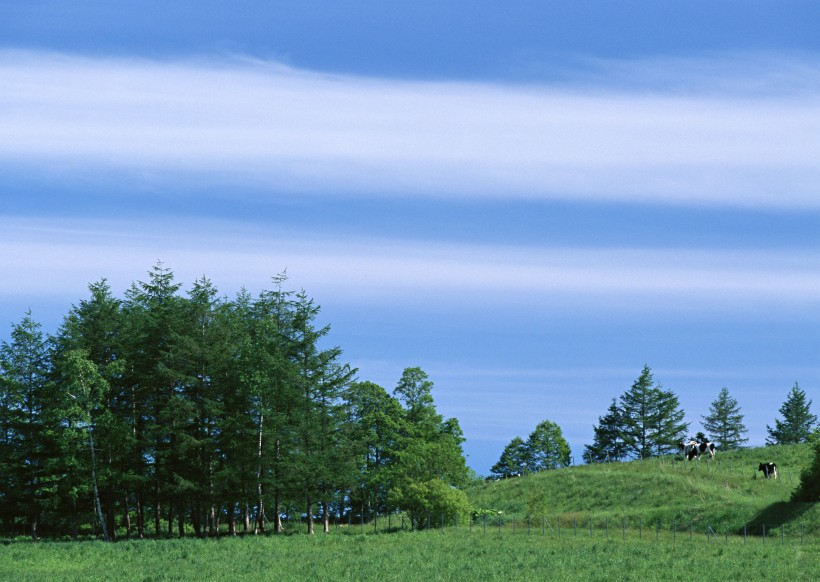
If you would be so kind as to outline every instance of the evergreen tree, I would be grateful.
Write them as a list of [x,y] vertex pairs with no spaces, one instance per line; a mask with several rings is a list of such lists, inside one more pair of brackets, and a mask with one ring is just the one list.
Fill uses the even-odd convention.
[[716,400],[711,403],[708,415],[702,417],[703,428],[711,434],[713,439],[717,441],[718,446],[725,450],[729,450],[738,448],[749,439],[743,436],[748,432],[743,422],[743,416],[740,412],[740,407],[736,399],[730,396],[727,388],[723,386]]
[[50,487],[45,470],[48,458],[49,430],[46,405],[51,363],[47,339],[42,332],[40,324],[34,321],[29,310],[21,322],[12,327],[11,342],[0,343],[0,423],[2,431],[0,449],[3,457],[0,463],[3,474],[0,498],[7,512],[5,516],[7,523],[12,521],[14,516],[25,516],[28,531],[33,539],[38,539],[38,529],[40,518]]
[[818,417],[811,413],[811,400],[807,401],[805,392],[799,386],[796,381],[779,411],[783,418],[782,422],[776,419],[774,429],[767,425],[767,431],[769,436],[766,440],[766,444],[794,444],[808,441]]
[[585,446],[583,457],[585,462],[590,463],[597,462],[618,461],[626,457],[627,452],[623,436],[624,425],[622,412],[617,404],[617,400],[613,398],[612,402],[605,415],[598,418],[598,426],[593,425],[594,435],[593,444]]
[[624,447],[627,453],[636,458],[646,458],[672,451],[677,448],[677,444],[684,436],[688,426],[683,420],[684,412],[680,409],[677,397],[670,391],[664,391],[660,385],[655,385],[651,369],[645,365],[641,374],[629,390],[622,395],[620,401],[620,408],[622,412]]

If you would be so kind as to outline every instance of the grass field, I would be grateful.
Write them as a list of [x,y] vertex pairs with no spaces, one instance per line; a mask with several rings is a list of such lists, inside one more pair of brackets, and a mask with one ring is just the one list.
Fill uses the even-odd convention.
[[486,533],[457,529],[370,535],[353,534],[307,535],[209,540],[148,540],[105,544],[100,542],[48,543],[17,543],[0,548],[0,580],[33,580],[260,580],[569,580],[761,580],[765,571],[779,579],[798,580],[817,579],[820,547],[815,538],[801,545],[766,542],[743,543],[738,538],[708,542],[703,537],[694,541],[614,540],[533,535],[490,532]]
[[[504,481],[475,483],[468,491],[473,507],[486,510],[470,524],[419,532],[401,530],[401,516],[392,516],[390,531],[385,517],[374,524],[334,527],[329,535],[291,535],[206,539],[133,540],[107,544],[97,541],[59,542],[3,541],[0,545],[0,580],[307,580],[667,580],[755,580],[769,578],[796,580],[820,580],[820,503],[790,503],[789,498],[811,456],[810,447],[804,445],[746,450],[720,454],[717,461],[684,462],[671,458],[637,462],[575,467]],[[779,481],[767,480],[753,471],[761,461],[775,461],[782,472]],[[763,538],[760,524],[767,524],[767,536]]]

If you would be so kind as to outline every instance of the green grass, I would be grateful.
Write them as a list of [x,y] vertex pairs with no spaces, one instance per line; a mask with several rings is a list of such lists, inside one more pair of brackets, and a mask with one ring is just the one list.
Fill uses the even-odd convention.
[[[500,481],[477,484],[467,491],[473,507],[500,512],[506,521],[562,517],[565,524],[573,520],[586,524],[592,519],[596,528],[607,520],[619,526],[625,518],[629,526],[657,524],[666,529],[692,524],[703,530],[709,525],[722,533],[727,527],[734,533],[742,532],[744,525],[784,527],[791,532],[799,532],[801,526],[809,534],[820,534],[820,509],[816,503],[792,503],[789,498],[799,482],[800,472],[810,463],[813,453],[808,444],[760,448],[718,453],[716,460],[684,461],[679,457],[575,467]],[[778,480],[768,480],[755,470],[762,461],[776,462],[781,476]]]
[[0,548],[0,580],[42,580],[244,580],[534,580],[691,580],[698,579],[721,580],[758,579],[776,563],[778,579],[811,580],[820,562],[820,546],[815,539],[801,545],[757,541],[744,544],[737,537],[728,541],[680,540],[676,541],[630,540],[544,535],[491,531],[486,534],[463,528],[373,535],[342,534],[196,540],[135,541],[106,544],[99,542],[51,543],[17,543]]
[[[0,580],[256,580],[617,580],[664,581],[761,579],[775,572],[778,579],[807,580],[820,578],[820,504],[790,503],[789,498],[812,454],[807,445],[720,452],[717,461],[685,462],[669,458],[637,462],[575,467],[491,483],[475,483],[467,492],[474,507],[503,512],[489,517],[485,528],[483,515],[469,526],[419,532],[400,531],[401,517],[393,516],[391,532],[385,531],[387,520],[381,517],[376,534],[371,524],[332,528],[330,535],[289,535],[209,539],[120,541],[111,545],[96,541],[48,542],[8,541],[0,543]],[[776,461],[781,472],[780,481],[767,480],[754,470],[761,461]],[[758,525],[743,538],[744,523]],[[767,537],[763,539],[759,524],[767,524]]]

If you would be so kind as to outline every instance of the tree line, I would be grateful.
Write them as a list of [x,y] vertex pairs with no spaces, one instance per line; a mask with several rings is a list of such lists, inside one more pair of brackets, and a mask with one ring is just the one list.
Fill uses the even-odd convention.
[[357,371],[342,360],[342,349],[328,346],[330,328],[316,323],[320,309],[306,293],[287,290],[285,276],[274,277],[273,288],[253,296],[244,289],[228,300],[203,276],[184,294],[170,269],[158,262],[144,282],[134,282],[121,299],[114,296],[105,279],[89,285],[90,296],[72,307],[54,336],[45,334],[29,312],[12,328],[10,340],[0,343],[0,534],[64,536],[95,532],[108,541],[121,534],[129,537],[201,535],[280,532],[286,515],[304,516],[311,534],[317,518],[327,532],[331,517],[359,519],[401,508],[420,529],[427,511],[450,513],[453,519],[470,510],[463,492],[455,487],[467,482],[468,471],[462,450],[463,436],[457,419],[444,419],[436,410],[429,376],[419,368],[406,368],[392,395],[379,385],[356,379]]
[[[593,442],[584,447],[583,460],[590,463],[649,458],[679,451],[679,443],[691,438],[699,442],[713,440],[723,450],[738,448],[748,441],[746,428],[738,402],[724,386],[711,404],[707,415],[702,415],[702,426],[711,436],[699,432],[693,437],[687,437],[690,423],[684,422],[685,414],[675,393],[655,382],[651,368],[646,364],[632,386],[619,397],[613,399],[605,414],[598,417],[598,423],[593,426]],[[569,447],[562,435],[560,426],[545,419],[526,441],[517,436],[504,448],[498,462],[491,468],[491,473],[496,479],[570,465]],[[815,438],[820,442],[820,427],[816,426],[817,416],[811,413],[811,400],[807,399],[805,392],[795,383],[779,411],[783,419],[775,419],[775,427],[767,426],[766,444],[796,444]]]

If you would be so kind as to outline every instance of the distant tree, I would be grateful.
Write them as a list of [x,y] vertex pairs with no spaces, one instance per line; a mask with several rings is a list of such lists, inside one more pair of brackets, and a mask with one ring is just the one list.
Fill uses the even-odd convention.
[[626,456],[627,452],[623,436],[623,413],[613,397],[612,402],[605,415],[599,417],[597,426],[593,426],[594,434],[593,443],[584,447],[583,460],[588,463],[620,460]]
[[811,400],[807,401],[805,392],[799,386],[796,381],[779,411],[784,421],[776,420],[774,429],[767,425],[767,429],[769,436],[766,440],[766,444],[794,444],[808,441],[818,416],[811,414]]
[[740,412],[740,407],[736,399],[730,396],[727,387],[722,387],[717,399],[711,403],[708,416],[701,415],[703,428],[711,434],[721,448],[727,450],[736,449],[749,440],[742,435],[747,433],[746,427],[743,423],[743,416]]
[[660,384],[655,385],[651,369],[645,365],[641,374],[629,390],[622,395],[620,400],[623,417],[623,429],[625,450],[636,458],[645,458],[670,452],[675,450],[679,441],[684,437],[689,424],[683,422],[684,411],[680,409],[677,397],[673,392],[664,390]]
[[516,436],[511,441],[504,449],[497,463],[491,468],[491,472],[494,476],[501,477],[506,477],[515,473],[522,473],[526,471],[527,449],[526,444],[520,437]]
[[564,438],[560,427],[556,423],[545,420],[538,424],[533,432],[529,436],[525,446],[527,469],[532,472],[568,466],[570,462],[570,447]]

